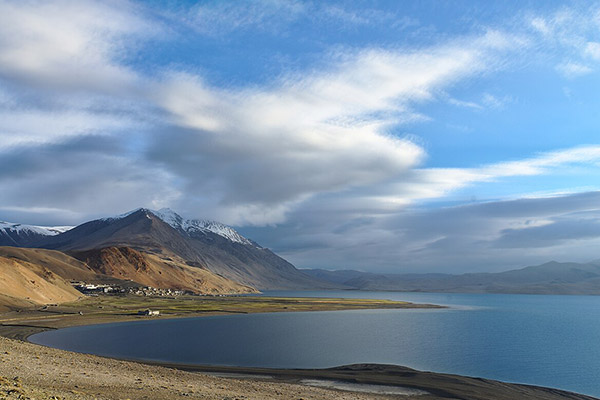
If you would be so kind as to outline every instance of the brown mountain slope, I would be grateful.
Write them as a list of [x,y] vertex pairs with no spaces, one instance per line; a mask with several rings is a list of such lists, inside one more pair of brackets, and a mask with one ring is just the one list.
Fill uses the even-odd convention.
[[[37,304],[43,304],[64,302],[76,300],[82,295],[64,278],[58,274],[55,270],[62,272],[72,269],[58,252],[40,251],[36,252],[31,249],[19,249],[0,247],[0,293],[4,296],[0,297],[0,308],[19,308],[30,303]],[[76,264],[78,260],[72,259]]]
[[0,313],[34,307],[40,305],[31,301],[6,295],[0,293]]
[[[228,238],[214,232],[190,227],[185,228],[185,224],[173,225],[164,221],[152,210],[140,209],[120,217],[100,219],[82,224],[62,234],[46,238],[34,245],[40,247],[65,251],[84,251],[112,247],[128,247],[149,255],[162,258],[177,255],[179,260],[184,260],[182,264],[202,267],[219,276],[260,289],[287,289],[332,288],[337,286],[320,281],[301,272],[288,262],[267,249],[259,246],[246,239],[244,243],[233,241]],[[200,221],[191,220],[186,222],[192,225]],[[174,217],[181,221],[181,217],[173,213]]]
[[90,282],[97,282],[98,277],[96,271],[89,267],[84,263],[60,251],[32,248],[22,248],[3,246],[0,249],[0,256],[8,258],[15,259],[33,264],[45,266],[50,269],[56,274],[66,279]]
[[216,274],[205,269],[186,265],[184,260],[173,254],[157,254],[143,253],[128,247],[120,246],[69,253],[82,261],[96,272],[125,280],[132,280],[146,286],[161,288],[170,288],[188,290],[198,293],[210,294],[231,293],[256,293],[257,291],[251,287],[239,284]]
[[198,293],[209,294],[234,293],[250,293],[257,292],[253,288],[236,283],[204,269],[185,265],[184,261],[175,256],[168,257],[141,253],[127,247],[115,248],[115,247],[76,253],[80,260],[59,251],[0,246],[0,310],[15,309],[35,305],[73,301],[82,295],[69,284],[71,280],[93,283],[106,283],[127,286],[137,285],[188,290]]

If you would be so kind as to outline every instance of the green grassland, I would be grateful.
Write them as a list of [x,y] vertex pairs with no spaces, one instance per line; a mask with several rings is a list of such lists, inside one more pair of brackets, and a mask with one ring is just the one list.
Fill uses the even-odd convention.
[[[70,326],[159,318],[174,318],[226,314],[249,313],[350,310],[365,309],[435,308],[441,306],[386,300],[327,298],[303,298],[244,296],[198,296],[160,297],[129,295],[104,295],[99,296],[87,296],[75,302],[10,312],[0,315],[0,336],[23,339],[36,332]],[[148,316],[138,315],[138,312],[147,309],[159,311],[160,316]]]

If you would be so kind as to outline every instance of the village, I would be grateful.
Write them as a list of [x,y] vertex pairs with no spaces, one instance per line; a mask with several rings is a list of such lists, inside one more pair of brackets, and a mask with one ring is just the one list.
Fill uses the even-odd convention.
[[144,287],[123,287],[118,285],[85,283],[80,281],[76,282],[71,282],[71,283],[75,289],[88,296],[109,295],[124,295],[129,294],[141,296],[166,297],[175,297],[185,295],[194,295],[196,294],[188,290],[170,289],[156,288],[148,286]]

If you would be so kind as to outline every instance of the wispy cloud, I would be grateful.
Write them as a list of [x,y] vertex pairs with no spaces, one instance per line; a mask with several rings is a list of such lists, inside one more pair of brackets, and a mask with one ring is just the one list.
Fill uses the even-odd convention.
[[[356,202],[362,202],[366,200],[370,203],[370,210],[377,210],[388,213],[397,211],[422,201],[444,198],[454,192],[479,183],[505,181],[518,177],[551,175],[557,171],[563,171],[578,165],[588,166],[592,168],[600,162],[600,146],[584,146],[540,154],[527,159],[490,164],[472,168],[413,168],[402,175],[400,179],[377,186],[371,186],[352,193],[347,193],[348,197],[356,196]],[[521,192],[521,196],[528,195]]]
[[593,72],[592,68],[586,65],[581,64],[572,62],[567,62],[562,64],[557,65],[556,69],[563,75],[567,78],[577,78],[577,77],[589,74]]
[[489,93],[484,93],[481,100],[482,104],[489,108],[495,109],[499,109],[503,108],[508,104],[514,101],[509,95],[505,95],[500,97],[499,96],[495,96]]
[[237,32],[242,32],[251,30],[279,35],[287,31],[290,25],[299,21],[308,22],[312,24],[334,24],[340,29],[352,29],[358,26],[364,26],[375,25],[384,23],[400,30],[420,24],[415,18],[400,17],[392,13],[358,5],[351,8],[341,4],[331,4],[322,2],[293,0],[265,0],[248,2],[214,2],[195,4],[190,7],[183,7],[174,11],[162,12],[167,18],[182,24],[187,28],[208,36],[222,36]]
[[300,1],[269,0],[265,1],[246,2],[242,3],[221,2],[202,4],[197,4],[179,14],[175,14],[175,18],[185,21],[189,27],[205,34],[218,35],[237,30],[248,29],[271,30],[279,28],[305,14],[307,10],[307,4]]
[[[187,180],[190,187],[218,186],[222,196],[217,207],[242,210],[236,215],[221,215],[227,220],[237,222],[266,223],[281,222],[284,214],[273,220],[263,220],[247,213],[248,207],[267,208],[277,205],[287,207],[323,191],[337,191],[374,184],[403,174],[420,163],[424,153],[422,148],[408,140],[385,133],[388,127],[420,119],[421,115],[412,110],[413,105],[435,98],[435,91],[461,79],[495,67],[495,58],[499,52],[509,51],[512,43],[506,36],[498,32],[490,32],[482,36],[464,39],[441,46],[413,51],[370,49],[357,52],[332,61],[330,66],[319,72],[301,76],[288,76],[273,88],[235,91],[212,88],[195,75],[174,74],[157,92],[157,102],[172,114],[173,122],[181,129],[160,138],[150,157]],[[221,171],[219,175],[199,173],[212,167]]]
[[591,58],[596,61],[600,61],[600,43],[598,42],[587,42],[585,46],[584,53],[587,56]]
[[597,42],[589,41],[588,37],[596,37],[599,31],[600,11],[596,4],[591,3],[581,8],[570,8],[564,7],[547,16],[535,16],[529,21],[533,29],[542,36],[542,47],[546,49],[553,48],[562,58],[556,66],[556,70],[567,78],[571,79],[588,74],[597,70],[600,52]]

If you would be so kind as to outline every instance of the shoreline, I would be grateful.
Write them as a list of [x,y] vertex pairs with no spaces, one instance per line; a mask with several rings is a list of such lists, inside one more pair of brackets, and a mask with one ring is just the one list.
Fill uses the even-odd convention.
[[[73,326],[150,319],[129,313],[112,314],[102,308],[104,314],[80,315],[74,311],[81,303],[58,307],[54,310],[31,310],[0,315],[0,394],[2,398],[4,386],[26,366],[35,366],[19,381],[25,393],[54,391],[64,399],[110,398],[180,398],[184,396],[211,399],[289,399],[385,399],[394,398],[426,400],[455,398],[479,400],[489,399],[508,400],[519,398],[547,400],[571,399],[576,400],[593,400],[590,396],[545,387],[501,382],[487,379],[420,371],[396,365],[364,364],[322,369],[298,369],[197,365],[122,359],[70,352],[36,344],[26,341],[29,336],[42,331]],[[230,299],[218,299],[229,308],[170,314],[159,317],[165,319],[257,312],[331,311],[340,309],[341,299],[289,299],[272,298],[269,306],[245,311],[231,308],[234,301]],[[134,386],[121,387],[119,392],[110,392],[103,383],[104,377],[100,376],[90,380],[89,370],[99,365],[105,366],[107,374],[118,376],[126,373],[135,375]],[[423,308],[440,309],[446,307],[398,302],[383,302],[376,308],[372,302],[364,303],[352,298],[343,309],[390,308]],[[183,393],[179,389],[195,385],[227,388],[218,390]],[[176,385],[152,384],[152,378],[158,375],[180,382],[181,388]],[[87,378],[56,385],[63,378],[79,375]],[[15,370],[9,375],[12,352],[17,354],[18,362],[12,364]],[[149,385],[144,389],[136,388],[139,379]],[[102,299],[93,299],[90,305],[98,307]],[[67,366],[63,372],[54,370],[58,364]],[[97,390],[93,395],[82,395],[91,389]],[[120,396],[127,391],[127,397],[111,397],[116,393]],[[104,390],[97,391],[99,384]],[[247,395],[255,392],[256,396]]]
[[[425,372],[394,365],[372,364],[358,364],[325,369],[283,369],[194,365],[119,359],[66,351],[22,341],[0,337],[0,398],[7,399],[61,399],[65,400],[98,399],[179,399],[183,397],[214,400],[235,399],[306,399],[378,400],[392,398],[426,400],[458,399],[471,400],[503,400],[526,399],[553,400],[598,400],[593,397],[557,389],[448,374]],[[390,388],[417,394],[385,394]],[[341,382],[351,385],[342,391],[336,384]],[[326,383],[317,388],[314,383]]]
[[[142,321],[152,319],[169,319],[257,313],[331,311],[382,309],[422,309],[441,310],[449,307],[431,304],[423,304],[400,301],[373,299],[268,297],[238,296],[211,296],[201,297],[183,296],[178,298],[164,297],[143,297],[131,296],[111,296],[85,297],[75,302],[0,313],[0,336],[24,341],[31,335],[48,330],[77,326],[136,321]],[[146,316],[138,313],[146,308],[160,311],[160,316]]]
[[484,378],[416,370],[408,367],[392,364],[354,364],[318,369],[274,368],[207,365],[128,360],[134,362],[176,369],[184,371],[211,374],[218,376],[248,376],[244,379],[268,379],[291,383],[297,383],[311,379],[346,382],[361,385],[379,385],[383,387],[399,387],[420,390],[440,398],[478,398],[483,395],[492,397],[480,397],[484,399],[515,399],[517,393],[530,399],[538,398],[597,399],[591,396],[543,386],[505,382]]

